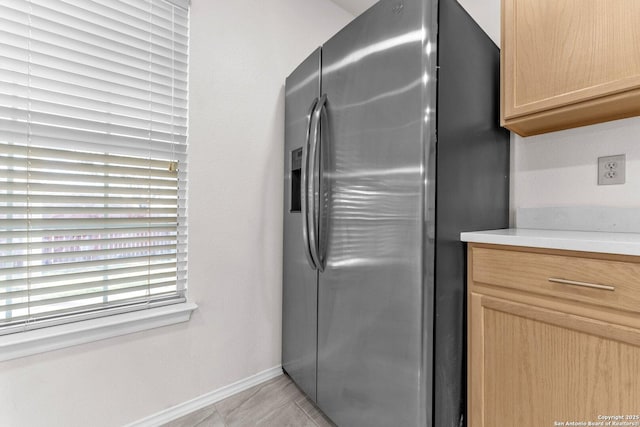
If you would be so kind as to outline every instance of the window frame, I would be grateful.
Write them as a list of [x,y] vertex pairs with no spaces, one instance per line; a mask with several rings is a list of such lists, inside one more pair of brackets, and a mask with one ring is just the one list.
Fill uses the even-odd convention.
[[189,321],[193,312],[198,306],[193,302],[184,302],[150,309],[137,311],[58,325],[0,336],[0,362],[37,354],[124,335]]
[[[185,248],[175,254],[177,267],[176,276],[177,283],[184,282],[183,288],[177,285],[180,296],[169,301],[155,301],[120,307],[108,307],[88,313],[75,313],[64,317],[43,321],[35,327],[27,320],[22,328],[0,335],[0,361],[7,360],[98,340],[188,321],[197,305],[186,299],[186,281],[187,243],[186,234],[176,245],[181,245]],[[187,228],[186,200],[187,186],[185,161],[184,179],[178,181],[184,185],[178,190],[184,193],[182,204],[178,206],[178,210],[183,209],[184,214],[177,214],[183,221],[178,221],[176,227],[177,232]],[[185,9],[187,17],[187,46],[188,44],[188,22],[189,6],[187,0],[161,0],[168,4]],[[188,106],[185,120],[188,124]],[[188,77],[186,90],[188,94]]]

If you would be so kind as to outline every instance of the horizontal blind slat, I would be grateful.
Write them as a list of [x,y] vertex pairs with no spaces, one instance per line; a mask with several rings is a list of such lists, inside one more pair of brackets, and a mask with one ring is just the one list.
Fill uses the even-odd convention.
[[22,19],[17,19],[9,14],[0,16],[0,27],[8,34],[25,37],[30,35],[30,39],[34,41],[45,42],[57,47],[61,46],[78,53],[85,52],[101,58],[108,58],[117,63],[129,64],[134,68],[150,71],[152,76],[156,76],[165,79],[170,77],[183,81],[187,81],[186,64],[181,67],[176,67],[177,63],[174,58],[155,55],[151,57],[142,49],[136,49],[130,46],[83,32],[70,28],[61,28],[59,23],[49,21],[38,28],[29,25],[27,15]]
[[[142,291],[152,291],[153,289],[171,287],[175,288],[175,281],[152,284],[147,284],[135,286],[112,289],[82,293],[76,293],[70,296],[56,296],[41,300],[31,298],[29,302],[12,303],[4,305],[0,305],[0,310],[5,311],[15,310],[28,307],[32,310],[39,307],[53,306],[65,302],[79,302],[78,306],[89,305],[81,303],[89,299],[118,295],[125,293],[134,293]],[[39,310],[37,314],[50,313],[59,310]],[[134,295],[130,298],[139,298],[139,295]],[[94,287],[100,287],[99,284]]]
[[165,46],[171,46],[178,43],[186,47],[186,43],[180,41],[176,41],[171,31],[173,24],[171,17],[163,16],[162,12],[163,8],[154,7],[154,2],[148,2],[149,6],[147,10],[143,10],[132,8],[126,8],[127,5],[123,3],[118,3],[118,9],[108,5],[110,3],[91,0],[82,0],[78,1],[70,0],[65,0],[65,2],[94,15],[100,21],[106,19],[119,25],[119,26],[126,25],[127,29],[145,34],[145,30],[150,30],[151,34],[161,40]]
[[[28,167],[31,171],[38,170],[46,170],[59,173],[72,169],[74,173],[84,176],[104,175],[105,176],[142,177],[156,179],[160,181],[167,182],[176,181],[177,177],[176,173],[168,170],[147,168],[135,166],[120,166],[105,164],[72,162],[51,159],[45,160],[30,158]],[[25,158],[19,157],[8,157],[2,160],[1,168],[4,164],[8,168],[27,168],[27,162]],[[3,176],[2,169],[0,169],[0,180]]]
[[[140,195],[140,189],[138,188],[93,186],[73,185],[53,184],[29,183],[30,191],[37,193],[54,193],[77,194],[85,194],[124,195]],[[0,181],[0,196],[4,192],[26,192],[26,183]],[[154,189],[153,194],[159,196],[176,196],[176,189]]]
[[[165,236],[140,236],[104,239],[98,238],[92,238],[65,240],[43,241],[30,241],[29,243],[21,242],[8,242],[4,243],[0,240],[0,250],[6,253],[9,251],[26,251],[29,249],[33,251],[49,249],[50,250],[64,250],[68,248],[88,246],[100,246],[123,245],[124,248],[144,243],[150,244],[162,242],[176,242],[176,235],[169,235]],[[2,256],[5,256],[0,254],[0,261]],[[0,293],[3,291],[0,287]]]
[[[175,273],[177,268],[180,272],[179,262],[171,261],[149,265],[140,265],[120,267],[113,267],[103,270],[94,270],[66,273],[51,274],[33,277],[29,278],[29,286],[36,286],[46,284],[84,280],[91,281],[102,280],[106,277],[111,277],[127,275],[129,277],[170,271]],[[2,283],[8,288],[26,286],[27,278],[13,278],[7,279]]]
[[[130,82],[132,87],[136,87],[136,83],[143,83],[153,88],[155,92],[172,95],[180,99],[186,99],[186,90],[174,87],[174,81],[184,79],[186,73],[161,73],[162,69],[167,67],[155,62],[150,58],[146,61],[122,55],[118,56],[114,53],[108,54],[107,50],[102,48],[103,56],[96,56],[100,51],[101,47],[80,45],[73,49],[51,43],[51,36],[44,40],[38,40],[32,36],[24,35],[9,21],[10,28],[0,29],[0,52],[0,56],[20,61],[29,61],[34,64],[58,68],[72,72],[80,72],[84,70],[90,70],[94,72],[93,77],[104,81]],[[24,50],[15,45],[28,44],[30,50],[27,56]],[[86,52],[76,50],[80,48],[85,48]]]
[[[56,195],[54,199],[47,195],[40,195],[30,194],[28,202],[33,206],[38,205],[58,206],[73,205],[95,205],[120,206],[147,206],[153,208],[175,206],[178,202],[175,197],[162,198],[156,197],[150,198],[147,194],[136,197],[130,197],[106,196],[102,197],[96,196],[85,196],[73,194],[67,195]],[[26,194],[2,194],[0,198],[0,206],[12,206],[20,204],[23,205],[27,203]]]
[[[14,319],[30,321],[23,326],[27,330],[37,328],[39,323],[43,324],[41,327],[54,325],[67,322],[54,322],[60,317],[65,316],[72,319],[83,320],[87,315],[87,318],[94,318],[90,314],[95,314],[99,311],[105,312],[105,315],[109,315],[111,310],[137,305],[139,310],[153,306],[156,301],[159,303],[170,301],[181,302],[185,299],[180,293],[172,292],[160,292],[162,288],[154,292],[146,297],[133,297],[105,303],[86,304],[76,308],[61,308],[53,310],[40,314],[31,314],[27,316],[17,316],[9,320],[5,321],[3,327],[16,327],[16,322],[11,321]],[[0,334],[6,333],[4,330],[0,330]],[[99,315],[94,317],[100,317]]]
[[128,188],[139,188],[138,192],[142,194],[154,192],[148,188],[164,188],[177,189],[177,180],[173,179],[160,179],[148,178],[140,176],[114,176],[108,173],[103,176],[83,173],[76,173],[75,169],[65,173],[60,171],[50,172],[30,171],[24,170],[6,169],[0,171],[0,180],[8,180],[12,181],[23,180],[32,183],[43,181],[43,184],[48,185],[55,183],[71,183],[79,188],[77,192],[82,192],[81,188],[87,187],[96,188],[97,186],[88,184],[102,184],[101,188],[113,186],[124,186]]
[[175,285],[175,281],[176,272],[162,272],[164,273],[144,274],[134,277],[129,276],[124,278],[86,281],[61,285],[36,287],[31,286],[28,290],[26,284],[19,290],[0,291],[0,305],[2,305],[3,301],[14,300],[31,296],[37,296],[70,291],[77,291],[96,286],[96,283],[104,287],[114,287],[122,285],[129,285],[136,286],[136,284],[143,282],[155,283],[172,281]]
[[[38,136],[50,136],[56,138],[64,137],[63,135],[77,134],[74,140],[90,142],[94,141],[101,142],[108,141],[115,138],[123,138],[127,141],[131,141],[131,138],[138,138],[139,144],[150,141],[168,144],[184,143],[187,135],[179,135],[153,130],[150,122],[146,128],[124,126],[106,122],[94,121],[81,118],[77,118],[15,108],[0,106],[0,119],[9,118],[13,121],[24,122],[31,121],[32,132]],[[167,151],[174,148],[173,145],[166,146]],[[84,135],[85,140],[81,139]]]
[[[146,109],[127,108],[121,112],[119,105],[117,112],[112,103],[98,101],[94,99],[75,97],[65,100],[73,105],[65,104],[58,93],[49,93],[44,95],[50,96],[51,100],[40,100],[33,93],[35,89],[24,86],[13,85],[8,87],[9,83],[0,82],[0,104],[3,108],[1,113],[6,117],[17,117],[21,114],[20,110],[28,110],[37,112],[41,114],[49,114],[54,111],[56,117],[62,115],[71,118],[87,120],[93,123],[105,123],[105,114],[108,114],[108,123],[134,129],[150,129],[154,132],[170,133],[177,141],[179,136],[186,135],[186,124],[179,124],[172,116],[155,111],[151,113]],[[2,92],[15,92],[21,92],[16,95],[6,95]],[[29,99],[25,95],[31,90],[32,95]]]
[[141,216],[145,210],[148,216],[177,217],[178,212],[177,208],[155,207],[140,207],[136,208],[126,207],[113,207],[109,206],[101,207],[70,207],[50,206],[46,207],[34,206],[8,206],[3,208],[0,214],[0,218],[7,219],[18,219],[14,216],[21,215],[25,215],[38,216],[42,215],[51,217],[62,216],[68,216],[71,218],[93,217],[100,214],[106,217],[126,217]]
[[121,156],[104,153],[95,153],[66,150],[51,148],[45,148],[34,146],[27,147],[26,145],[0,143],[0,156],[14,156],[34,158],[48,160],[52,160],[71,161],[124,166],[131,166],[164,170],[168,170],[171,165],[171,161],[129,156]]
[[[23,263],[19,268],[29,268],[34,265],[42,265],[38,262],[45,261],[50,261],[50,265],[63,265],[74,261],[73,260],[84,258],[91,258],[114,259],[110,256],[117,255],[119,260],[124,263],[127,259],[150,255],[165,255],[174,254],[176,250],[176,244],[170,244],[168,245],[148,245],[136,247],[99,249],[97,250],[72,250],[61,252],[30,253],[24,263],[25,254],[15,255],[0,256],[0,265],[4,263]],[[0,266],[0,275],[4,271]],[[77,262],[85,262],[85,259]]]
[[[145,255],[120,259],[72,262],[57,264],[48,264],[28,267],[31,274],[30,281],[41,275],[45,276],[48,272],[54,275],[67,274],[72,274],[74,269],[85,269],[88,271],[93,268],[100,268],[100,272],[108,274],[110,268],[122,268],[128,266],[132,267],[145,265],[150,266],[157,262],[162,263],[170,262],[175,262],[175,254],[156,254],[152,255]],[[12,276],[26,274],[27,266],[23,267],[17,267],[0,269],[0,276]]]
[[[133,45],[147,51],[151,47],[153,52],[160,54],[166,54],[172,44],[160,36],[152,37],[150,42],[148,34],[144,29],[134,27],[114,20],[66,3],[58,0],[31,0],[31,16],[58,22],[86,31],[92,34],[99,34],[109,40],[114,40]],[[181,46],[184,50],[187,46]]]
[[[77,236],[104,236],[109,237],[113,235],[120,237],[130,235],[144,235],[144,233],[149,233],[149,235],[163,235],[166,233],[176,233],[176,228],[174,224],[162,225],[152,224],[141,227],[136,224],[132,227],[87,228],[77,229],[73,228],[68,230],[63,229],[43,230],[30,230],[29,239],[49,238],[53,238],[57,237],[62,238]],[[0,236],[0,241],[7,240],[28,239],[24,231],[14,231],[5,229]],[[181,230],[180,225],[177,230]]]
[[21,316],[16,317],[23,320],[14,322],[10,320],[3,323],[0,329],[0,334],[8,334],[16,332],[26,331],[44,327],[48,327],[71,322],[93,319],[100,317],[142,310],[187,301],[180,290],[176,293],[166,294],[155,294],[144,298],[134,299],[121,302],[115,301],[106,306],[99,304],[94,308],[90,307],[86,307],[81,310],[68,309],[68,313],[64,311],[46,316],[32,316],[26,324],[24,321],[25,317]]
[[23,96],[24,88],[28,88],[27,92],[31,93],[30,98],[42,99],[75,105],[88,105],[88,108],[101,109],[123,115],[133,112],[137,117],[167,119],[185,122],[187,111],[186,105],[166,104],[155,101],[151,111],[148,97],[140,97],[130,93],[116,93],[100,88],[82,85],[75,81],[71,82],[61,81],[45,76],[31,75],[27,80],[25,76],[28,71],[28,62],[11,59],[4,59],[4,65],[8,68],[0,69],[0,81],[6,89]]
[[[99,225],[107,230],[110,227],[120,227],[124,225],[134,226],[135,225],[139,227],[144,225],[151,224],[174,225],[176,220],[176,216],[167,216],[165,217],[143,217],[121,218],[66,218],[44,219],[28,219],[29,227],[33,229],[53,229],[58,230],[63,229],[80,231],[84,228],[93,228]],[[27,228],[22,223],[26,221],[19,219],[0,219],[0,227],[6,227],[7,230],[18,230],[22,228]]]
[[[9,83],[28,84],[25,78],[15,78],[17,74],[25,74],[30,71],[30,85],[36,89],[52,91],[66,90],[69,94],[80,97],[92,96],[98,99],[113,99],[115,104],[120,104],[143,108],[147,107],[151,111],[180,116],[186,116],[187,106],[187,101],[186,97],[177,96],[183,93],[179,91],[171,94],[154,91],[147,91],[144,87],[137,88],[118,82],[109,81],[96,78],[80,73],[77,69],[73,72],[60,70],[48,65],[38,64],[29,64],[26,58],[22,59],[0,55],[0,59],[6,67],[0,71],[0,79]],[[92,73],[91,69],[84,72]]]

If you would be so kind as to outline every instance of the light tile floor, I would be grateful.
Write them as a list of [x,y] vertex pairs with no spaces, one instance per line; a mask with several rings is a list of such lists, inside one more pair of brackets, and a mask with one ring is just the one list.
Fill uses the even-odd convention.
[[321,413],[311,400],[304,395],[286,375],[282,375],[244,391],[166,424],[162,427],[243,427],[250,426],[273,427],[336,427],[333,423]]

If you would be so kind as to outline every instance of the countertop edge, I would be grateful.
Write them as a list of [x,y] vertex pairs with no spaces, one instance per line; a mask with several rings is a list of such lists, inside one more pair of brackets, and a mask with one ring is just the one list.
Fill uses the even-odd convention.
[[503,229],[461,233],[460,237],[462,241],[470,243],[478,243],[565,250],[600,253],[625,255],[640,256],[640,234],[630,233],[586,232],[554,230],[514,229]]

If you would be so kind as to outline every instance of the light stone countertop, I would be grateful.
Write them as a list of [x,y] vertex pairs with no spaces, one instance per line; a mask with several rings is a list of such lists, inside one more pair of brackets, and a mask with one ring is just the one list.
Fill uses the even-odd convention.
[[463,232],[460,237],[462,241],[467,242],[530,247],[604,253],[640,256],[640,233],[591,232],[585,231],[573,231],[530,229],[522,229],[518,228],[469,232]]

